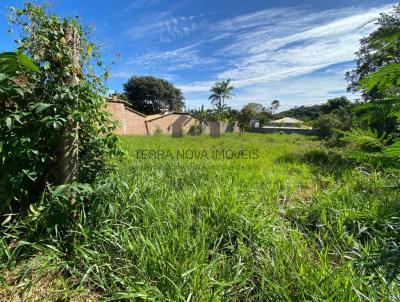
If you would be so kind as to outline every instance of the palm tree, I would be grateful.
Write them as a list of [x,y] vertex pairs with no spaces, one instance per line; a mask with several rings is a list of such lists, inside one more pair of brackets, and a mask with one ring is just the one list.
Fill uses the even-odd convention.
[[219,114],[220,114],[227,108],[225,102],[225,100],[230,99],[235,95],[231,91],[235,88],[230,84],[231,80],[230,79],[215,83],[212,87],[210,91],[212,93],[209,97],[213,106],[215,106],[218,113]]

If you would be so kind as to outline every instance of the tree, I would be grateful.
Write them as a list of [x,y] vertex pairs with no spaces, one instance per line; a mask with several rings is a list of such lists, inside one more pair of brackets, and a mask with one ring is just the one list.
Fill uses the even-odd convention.
[[248,103],[243,107],[237,115],[237,119],[241,130],[242,131],[248,128],[249,126],[250,121],[254,119],[258,113],[263,112],[261,111],[265,109],[265,107],[260,104],[256,103]]
[[383,96],[375,86],[370,89],[366,89],[361,84],[362,79],[376,72],[385,66],[400,63],[400,6],[396,6],[392,14],[381,14],[380,18],[377,21],[378,28],[368,36],[363,38],[360,42],[361,46],[358,52],[356,52],[357,62],[356,68],[346,73],[346,78],[349,84],[347,89],[350,91],[361,91],[365,100],[369,100],[381,98]]
[[266,112],[267,110],[267,108],[261,104],[260,103],[252,102],[244,106],[245,107],[251,108],[256,114],[258,114],[262,112]]
[[341,97],[330,99],[328,99],[326,103],[325,103],[320,106],[320,110],[323,114],[327,114],[330,113],[335,110],[345,109],[349,109],[351,107],[351,103],[350,100],[347,99],[347,97],[341,96]]
[[[357,105],[354,110],[359,121],[358,127],[347,132],[344,140],[355,142],[363,152],[364,157],[376,164],[398,166],[400,155],[399,127],[400,115],[400,53],[400,6],[395,6],[393,14],[382,14],[378,22],[379,27],[365,39],[361,40],[361,47],[358,57],[357,69],[349,72],[350,88],[356,91],[362,91],[364,99],[363,103]],[[375,152],[370,156],[364,146],[380,152]]]
[[227,109],[225,102],[227,99],[231,99],[234,95],[231,91],[235,88],[230,84],[231,80],[230,79],[215,83],[210,90],[211,94],[212,93],[209,97],[213,106],[216,108],[216,112],[220,115]]
[[276,116],[276,112],[280,106],[280,104],[279,100],[273,100],[270,107],[271,112],[274,117]]
[[163,79],[150,76],[132,76],[124,86],[124,90],[128,100],[134,109],[145,114],[153,114],[161,112],[162,109],[167,109],[171,111],[182,111],[184,107],[184,98],[182,92],[171,83]]
[[372,128],[377,130],[379,135],[385,133],[392,133],[396,131],[397,127],[397,119],[400,115],[399,104],[400,60],[400,6],[396,6],[392,14],[382,14],[377,23],[378,28],[367,37],[362,39],[360,50],[356,53],[357,57],[357,67],[346,74],[349,85],[348,89],[352,91],[361,91],[363,96],[363,102],[357,105],[354,109],[360,126],[364,128]]

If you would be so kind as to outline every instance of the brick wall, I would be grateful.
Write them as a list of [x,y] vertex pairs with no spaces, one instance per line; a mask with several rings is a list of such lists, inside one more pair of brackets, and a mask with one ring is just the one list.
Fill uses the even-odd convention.
[[148,134],[145,121],[145,117],[140,115],[126,107],[125,108],[125,118],[126,130],[125,134],[130,135],[146,135]]
[[138,113],[130,109],[126,106],[124,102],[116,101],[107,101],[107,111],[111,113],[114,119],[119,122],[119,126],[116,132],[117,134],[126,135],[147,135],[147,131],[145,121],[145,116]]
[[112,102],[108,101],[107,104],[107,111],[112,114],[113,119],[118,122],[119,122],[119,126],[116,131],[117,134],[125,134],[125,128],[126,130],[125,123],[125,107],[124,103],[116,102]]
[[207,122],[207,121],[203,123],[203,134],[210,134],[210,130],[213,123],[219,124],[218,125],[220,134],[226,133],[239,132],[240,130],[237,124],[236,123],[232,124],[231,124],[224,122]]
[[[119,127],[116,132],[117,134],[124,135],[152,135],[159,129],[164,134],[178,134],[182,128],[182,134],[185,134],[189,131],[190,127],[196,124],[197,120],[189,114],[183,113],[167,113],[163,116],[161,116],[151,119],[151,117],[147,117],[147,121],[145,115],[135,111],[129,107],[129,105],[115,98],[107,101],[107,111],[111,113],[114,119],[119,122]],[[219,122],[220,133],[233,132],[238,132],[239,130],[237,126],[224,123],[225,122]],[[210,126],[208,122],[203,123],[203,133],[208,134],[210,133]]]
[[173,128],[176,128],[173,133],[176,133],[176,130],[182,127],[183,134],[187,133],[191,126],[196,123],[196,119],[189,114],[169,113],[164,116],[147,121],[148,133],[153,135],[159,128],[163,134],[171,134],[173,131]]

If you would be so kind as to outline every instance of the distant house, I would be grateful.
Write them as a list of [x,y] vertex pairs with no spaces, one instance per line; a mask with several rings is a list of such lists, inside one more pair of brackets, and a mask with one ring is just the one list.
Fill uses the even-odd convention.
[[265,126],[257,128],[250,128],[250,132],[263,133],[282,133],[291,134],[312,135],[316,135],[316,131],[309,127],[304,125],[303,121],[293,118],[289,117],[285,117],[280,119],[269,122],[269,124]]
[[303,123],[302,121],[294,118],[289,117],[285,117],[280,119],[272,121],[269,124],[269,126],[277,127],[296,128],[304,128]]

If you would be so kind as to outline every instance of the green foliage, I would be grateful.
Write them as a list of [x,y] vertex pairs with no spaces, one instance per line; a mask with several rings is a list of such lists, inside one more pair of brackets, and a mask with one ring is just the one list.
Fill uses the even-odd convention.
[[167,109],[171,111],[182,111],[184,106],[183,96],[181,90],[177,88],[171,83],[165,80],[151,76],[134,76],[128,80],[128,82],[124,84],[124,91],[129,101],[134,109],[145,114],[151,114],[160,113],[162,109]]
[[[26,73],[38,73],[39,69],[30,58],[20,52],[4,52],[0,54],[0,97],[5,100],[7,98],[11,96],[23,96],[25,92],[31,91],[30,90],[29,84],[26,77]],[[11,120],[7,120],[8,125],[11,127]],[[5,106],[6,101],[1,105]]]
[[339,140],[343,134],[339,131],[349,130],[352,125],[352,117],[350,112],[344,109],[339,110],[335,110],[328,114],[321,115],[316,119],[312,123],[313,129],[317,130],[319,137],[326,139],[328,144],[332,146],[334,145],[338,145],[340,141]]
[[[326,149],[317,141],[294,135],[235,134],[223,136],[217,140],[204,136],[175,139],[164,136],[123,138],[124,146],[131,155],[137,150],[159,150],[175,152],[179,150],[233,150],[237,152],[256,149],[258,157],[243,159],[195,159],[187,160],[126,158],[118,165],[118,174],[100,178],[110,167],[107,163],[117,154],[116,139],[104,107],[102,78],[97,76],[89,64],[97,52],[76,21],[47,15],[41,7],[28,5],[22,10],[16,10],[16,23],[22,25],[26,31],[20,43],[20,49],[34,59],[34,65],[20,53],[8,54],[0,76],[2,99],[0,115],[0,194],[13,201],[17,199],[26,212],[24,219],[16,219],[15,212],[3,216],[0,240],[0,267],[25,267],[10,281],[2,271],[0,279],[0,300],[30,299],[23,292],[41,283],[34,277],[50,271],[68,279],[64,288],[49,288],[49,295],[57,300],[73,300],[69,292],[84,287],[93,292],[93,300],[218,301],[400,301],[399,255],[400,235],[399,179],[398,172],[390,173],[357,167],[346,158],[347,150]],[[400,146],[395,133],[384,134],[385,127],[342,132],[354,122],[345,101],[327,102],[315,124],[329,135],[341,135],[382,162],[399,162]],[[70,120],[80,124],[80,164],[79,183],[54,186],[57,151],[64,128]],[[397,84],[388,69],[366,82],[386,97],[361,105],[366,112],[383,112],[384,124],[398,113],[395,101]],[[79,28],[82,39],[79,69],[70,59],[71,50],[64,39],[65,25]],[[221,104],[216,110],[219,118],[227,112],[223,92],[215,100]],[[78,79],[76,85],[66,85],[74,72]],[[197,113],[203,117],[212,113],[201,108]],[[253,117],[256,106],[248,106],[248,115]],[[374,38],[371,43],[382,44],[379,39]]]
[[250,121],[254,119],[259,115],[266,111],[267,109],[262,105],[261,104],[252,102],[247,104],[238,112],[237,117],[238,122],[239,126],[242,131],[247,129],[249,126]]
[[208,119],[209,119],[209,113],[204,107],[204,105],[203,105],[198,109],[191,110],[191,112],[194,116],[200,123],[200,124],[204,122]]
[[255,119],[259,121],[260,126],[262,126],[266,125],[271,121],[273,117],[271,112],[267,111],[263,111],[258,113],[257,114]]
[[400,168],[400,160],[399,143],[398,141],[393,143],[393,136],[384,133],[380,134],[376,129],[365,129],[357,128],[342,132],[345,135],[340,139],[351,144],[348,149],[348,156],[361,163],[368,163],[376,167],[381,167],[391,169],[393,168],[398,169]]
[[[377,29],[361,42],[361,48],[358,54],[359,59],[358,64],[358,68],[348,74],[352,89],[357,90],[361,90],[364,94],[365,102],[356,106],[354,109],[360,127],[372,129],[367,131],[359,130],[354,130],[346,134],[345,140],[353,140],[360,148],[365,158],[372,159],[378,165],[390,165],[398,166],[398,160],[400,156],[397,150],[397,144],[396,140],[399,134],[398,121],[400,117],[400,93],[399,89],[400,79],[399,51],[400,31],[400,7],[396,6],[392,15],[383,14],[379,20]],[[372,147],[372,150],[365,150],[365,146]],[[373,151],[371,154],[364,152]],[[390,134],[386,139],[386,133]],[[386,146],[391,142],[392,146]]]
[[[260,126],[267,125],[269,121],[273,119],[274,115],[274,111],[273,111],[272,107],[267,108],[262,105],[262,104],[254,102],[250,103],[249,103],[243,107],[241,112],[239,112],[239,117],[238,117],[241,121],[242,126],[244,125],[248,125],[251,119],[259,120]],[[280,104],[274,103],[278,106]],[[277,108],[280,106],[276,107]]]
[[[374,85],[367,87],[365,86],[366,82],[373,81],[365,79],[383,68],[384,70],[389,71],[394,69],[394,67],[384,67],[387,66],[394,66],[400,62],[400,46],[399,42],[400,38],[400,13],[399,6],[396,6],[391,14],[381,14],[381,15],[377,22],[378,28],[368,36],[362,39],[360,43],[360,48],[357,54],[357,67],[346,74],[349,85],[348,89],[352,91],[357,91],[361,90],[365,99],[368,100],[374,100],[382,98],[384,95],[380,89]],[[379,73],[372,77],[376,79],[381,77],[382,73]]]
[[163,133],[162,129],[161,129],[158,125],[154,131],[154,135],[157,136],[164,134]]
[[[373,99],[366,102],[355,107],[355,110],[358,114],[361,126],[366,125],[374,128],[381,132],[387,132],[392,133],[396,131],[397,121],[400,117],[400,98],[399,94],[400,76],[400,65],[396,63],[384,66],[375,72],[368,75],[360,79],[359,83],[360,89],[368,93],[372,91],[380,94],[380,98]],[[383,39],[393,41],[385,35],[384,37],[377,36],[374,40]],[[398,34],[400,34],[400,27]]]
[[335,129],[338,129],[341,125],[341,121],[334,115],[323,115],[315,120],[313,124],[313,128],[317,130],[318,130],[319,136],[322,137],[328,137],[334,134],[335,133]]
[[347,98],[347,97],[342,96],[342,97],[335,98],[327,100],[328,101],[320,105],[319,111],[323,114],[328,114],[334,112],[332,111],[350,109],[352,104],[351,103]]
[[376,72],[368,76],[361,79],[360,84],[361,88],[368,92],[375,90],[376,91],[380,91],[386,94],[395,94],[399,92],[398,88],[400,85],[400,64],[393,64],[384,66]]
[[198,125],[194,125],[189,132],[194,135],[198,135],[203,133],[205,128],[205,123],[211,121],[222,121],[231,124],[236,123],[238,111],[228,106],[224,106],[224,110],[221,112],[216,110],[208,109],[206,110],[203,105],[198,109],[191,110],[191,112],[198,121]]
[[[95,72],[102,64],[96,46],[88,40],[88,33],[84,32],[76,19],[62,19],[55,15],[48,14],[43,7],[28,3],[21,9],[14,9],[10,19],[11,24],[21,27],[21,38],[18,42],[19,49],[18,53],[5,53],[0,56],[2,63],[0,73],[7,76],[0,81],[1,102],[0,107],[0,147],[1,160],[0,164],[1,212],[11,205],[12,211],[26,210],[28,205],[39,200],[46,187],[56,183],[58,162],[57,157],[66,124],[79,124],[79,173],[78,182],[87,183],[94,183],[97,176],[107,172],[110,167],[109,163],[118,154],[117,139],[112,133],[114,126],[105,110],[105,99],[101,96],[106,90],[102,82],[107,76],[108,71],[99,77]],[[67,29],[75,27],[80,34],[79,52],[79,67],[72,60],[72,50],[65,37]],[[76,73],[76,81],[71,85],[71,77]]]
[[111,98],[115,97],[119,100],[122,100],[128,102],[128,99],[125,93],[113,92],[115,93],[110,94],[109,97]]
[[195,125],[192,125],[189,130],[188,133],[192,135],[201,135],[204,131],[204,122],[205,122],[210,119],[208,111],[204,109],[204,105],[203,105],[198,109],[191,110],[191,112],[195,118],[196,118],[199,123]]
[[35,72],[39,72],[39,69],[32,60],[32,59],[20,52],[4,52],[0,54],[0,71],[3,75],[9,75],[7,76],[16,75],[20,71],[24,70],[25,71]]
[[366,130],[358,128],[345,132],[343,132],[344,134],[343,140],[346,141],[357,144],[363,148],[370,149],[371,151],[376,150],[380,150],[384,148],[391,139],[392,138],[385,133],[380,135],[376,129],[372,129],[370,128]]
[[[29,124],[46,108],[46,104],[40,103],[28,103],[29,111],[19,111],[13,110],[16,100],[26,97],[32,93],[33,86],[29,81],[30,77],[35,78],[39,70],[30,58],[18,52],[0,53],[0,94],[2,101],[0,119],[0,153],[1,157],[0,166],[0,198],[2,202],[0,205],[0,213],[9,206],[15,197],[23,195],[30,184],[36,180],[37,176],[35,165],[35,160],[40,152],[33,147],[28,132],[31,125],[27,127],[23,127],[24,124]],[[24,128],[23,132],[29,137],[19,137],[19,129]],[[25,159],[27,163],[21,162],[21,159]],[[8,151],[12,146],[12,152]]]
[[200,124],[195,124],[191,126],[190,127],[188,131],[188,134],[191,135],[195,136],[200,135],[204,132],[202,125],[199,123]]
[[320,112],[320,106],[322,105],[317,105],[307,106],[301,105],[303,106],[297,106],[293,108],[283,111],[277,114],[277,118],[290,117],[298,119],[305,121],[316,119],[321,113]]
[[400,141],[398,141],[388,146],[385,146],[383,149],[383,154],[389,157],[394,158],[398,160],[400,160]]
[[335,111],[340,110],[345,110],[351,112],[353,105],[346,97],[342,96],[337,98],[329,99],[324,103],[319,105],[305,106],[301,106],[297,107],[281,112],[277,116],[278,118],[287,117],[291,117],[306,121],[311,121],[316,119],[324,114],[329,114]]
[[396,114],[398,105],[395,98],[385,98],[383,99],[373,100],[366,102],[360,103],[354,106],[352,110],[354,114],[354,126],[358,126],[364,128],[372,128],[376,129],[381,133],[385,132],[388,133],[392,133],[396,131],[397,123],[397,118]]
[[238,110],[231,108],[233,107],[228,106],[227,107],[224,113],[223,118],[224,116],[223,120],[228,123],[233,124],[237,121],[237,118]]

